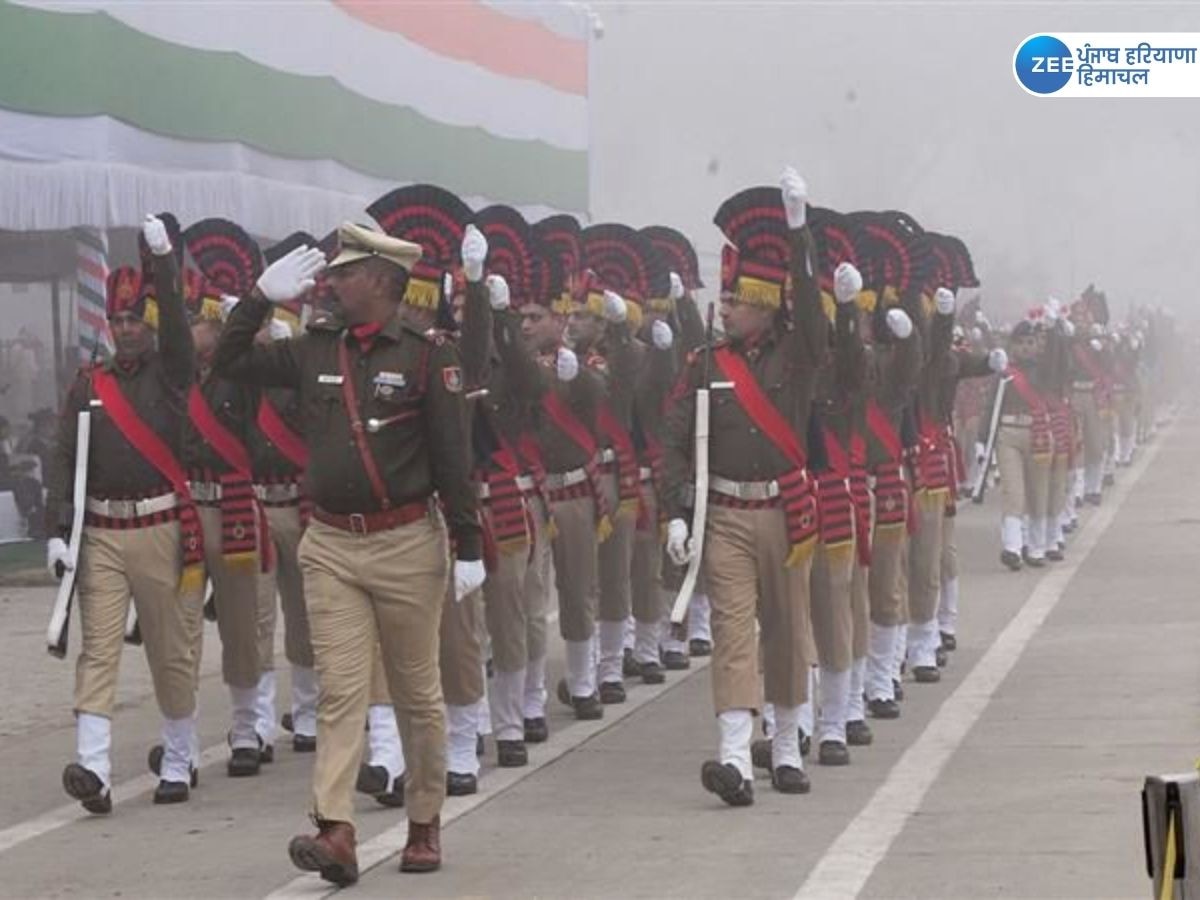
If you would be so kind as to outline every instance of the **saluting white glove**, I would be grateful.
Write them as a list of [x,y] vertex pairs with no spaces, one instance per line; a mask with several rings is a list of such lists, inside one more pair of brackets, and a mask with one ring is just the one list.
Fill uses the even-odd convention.
[[665,322],[660,320],[655,320],[651,327],[651,334],[653,343],[656,348],[661,351],[669,350],[673,344],[673,332],[669,325]]
[[618,294],[612,291],[606,290],[603,295],[603,316],[606,321],[616,324],[626,321],[627,315],[626,301]]
[[1004,372],[1008,367],[1009,362],[1007,352],[1002,348],[995,348],[988,354],[988,366],[993,372],[1000,373]]
[[221,296],[220,303],[221,319],[226,320],[240,301],[240,297],[225,294]]
[[680,567],[686,565],[692,557],[695,543],[688,539],[688,526],[684,519],[676,518],[669,521],[666,547],[667,553],[672,562]]
[[1043,310],[1044,317],[1052,324],[1057,321],[1060,315],[1061,303],[1056,297],[1050,297],[1044,305]]
[[1090,340],[1090,345],[1093,350],[1100,353],[1103,349],[1103,343],[1098,339],[1094,338]]
[[579,364],[577,355],[571,350],[564,347],[557,350],[556,365],[556,374],[559,381],[569,382],[575,379],[579,372]]
[[327,266],[324,252],[318,248],[311,248],[301,245],[268,266],[257,281],[257,288],[269,301],[277,303],[290,302],[313,288],[315,284],[315,277]]
[[948,289],[940,286],[935,293],[935,305],[938,313],[944,315],[950,315],[954,313],[955,309],[955,296],[953,292]]
[[456,602],[460,601],[465,597],[482,586],[486,577],[486,569],[484,563],[480,560],[465,561],[456,560],[454,565],[455,595]]
[[678,301],[684,297],[685,293],[685,289],[682,280],[678,274],[672,271],[670,274],[670,285],[669,298],[673,301]]
[[172,252],[172,246],[164,223],[154,215],[147,215],[143,221],[142,232],[147,245],[155,256],[164,256]]
[[886,321],[889,328],[895,337],[901,340],[905,340],[912,334],[913,326],[912,320],[904,310],[897,308],[890,309],[886,316]]
[[461,248],[461,256],[465,275],[468,281],[477,282],[483,277],[483,269],[488,251],[488,242],[480,230],[472,224],[466,227]]
[[499,312],[509,309],[511,303],[509,287],[503,276],[493,274],[487,276],[486,281],[490,305],[493,310]]
[[1073,323],[1068,319],[1062,319],[1062,327],[1064,335],[1069,338],[1073,337],[1076,333],[1076,329]]
[[804,227],[806,221],[806,207],[808,195],[808,189],[804,180],[794,168],[788,167],[784,171],[780,181],[782,198],[789,227],[793,229]]
[[841,262],[834,272],[834,292],[836,300],[840,304],[854,302],[861,291],[863,286],[862,276],[855,266],[848,262]]
[[70,564],[70,556],[67,544],[63,539],[55,537],[48,540],[47,545],[47,567],[52,576],[60,579],[62,574],[58,570],[58,565],[62,566],[63,570],[70,570],[74,567]]
[[976,343],[981,343],[984,337],[982,329],[976,326],[971,329],[971,340]]

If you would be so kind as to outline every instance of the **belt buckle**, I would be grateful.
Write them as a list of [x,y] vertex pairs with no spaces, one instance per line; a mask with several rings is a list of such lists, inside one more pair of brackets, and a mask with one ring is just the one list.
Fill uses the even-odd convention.
[[135,501],[125,500],[107,500],[109,517],[125,519],[136,517],[136,510]]
[[738,500],[749,501],[754,499],[751,482],[736,482],[736,495]]
[[348,516],[350,530],[353,534],[360,535],[364,535],[368,534],[366,519],[364,515],[359,513],[353,513]]

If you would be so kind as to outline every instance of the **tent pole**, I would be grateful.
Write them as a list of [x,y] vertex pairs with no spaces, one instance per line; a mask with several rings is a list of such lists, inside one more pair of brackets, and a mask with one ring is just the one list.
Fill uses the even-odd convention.
[[60,303],[61,299],[59,279],[55,278],[51,283],[51,305],[55,395],[57,399],[62,397],[63,352]]

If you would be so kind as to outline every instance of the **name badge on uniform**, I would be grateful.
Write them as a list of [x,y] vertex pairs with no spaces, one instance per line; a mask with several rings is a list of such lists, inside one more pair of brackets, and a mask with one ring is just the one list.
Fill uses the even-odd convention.
[[339,386],[343,384],[343,376],[339,374],[334,374],[318,373],[318,384],[338,385]]
[[407,382],[404,373],[394,372],[380,371],[373,380],[376,396],[389,397],[396,391],[404,388]]

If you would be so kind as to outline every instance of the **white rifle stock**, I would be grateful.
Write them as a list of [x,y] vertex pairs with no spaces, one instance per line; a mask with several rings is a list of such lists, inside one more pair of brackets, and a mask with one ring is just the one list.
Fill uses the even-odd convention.
[[979,504],[983,502],[986,492],[987,479],[994,453],[1004,396],[1007,384],[1011,381],[1011,377],[1002,377],[999,382],[990,420],[988,439],[983,459],[979,466],[975,484],[972,491],[972,499],[974,503]]
[[50,654],[63,659],[66,654],[71,608],[75,592],[78,563],[83,535],[87,488],[88,454],[90,438],[90,412],[86,409],[78,413],[77,424],[75,470],[72,499],[73,505],[72,529],[68,546],[69,567],[59,567],[59,586],[47,632],[47,649]]

